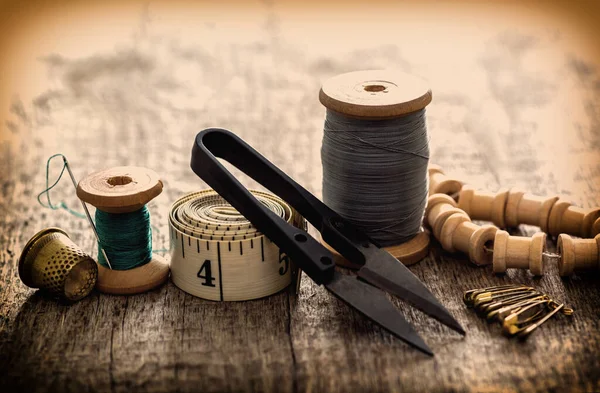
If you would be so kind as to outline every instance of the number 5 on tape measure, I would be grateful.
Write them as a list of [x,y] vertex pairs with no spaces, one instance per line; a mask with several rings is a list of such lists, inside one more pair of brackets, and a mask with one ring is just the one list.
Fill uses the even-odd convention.
[[[242,216],[213,191],[209,190],[186,196],[178,200],[172,207],[169,221],[171,241],[171,269],[173,282],[181,289],[193,295],[210,300],[223,301],[234,301],[254,299],[270,295],[283,289],[291,283],[297,273],[292,262],[276,245],[258,231]],[[304,225],[304,220],[284,202],[271,194],[253,191],[257,198],[286,221]]]

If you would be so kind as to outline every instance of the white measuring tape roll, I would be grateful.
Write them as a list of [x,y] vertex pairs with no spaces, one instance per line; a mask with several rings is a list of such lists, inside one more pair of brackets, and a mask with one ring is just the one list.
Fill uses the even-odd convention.
[[[288,257],[272,242],[261,233],[243,216],[213,190],[207,190],[186,195],[175,202],[171,208],[169,220],[170,234],[171,276],[175,285],[186,292],[205,299],[220,301],[238,301],[260,298],[276,293],[289,285],[292,279],[292,264]],[[258,191],[250,191],[259,201],[286,221],[300,228],[305,228],[305,220],[283,200],[271,194]]]

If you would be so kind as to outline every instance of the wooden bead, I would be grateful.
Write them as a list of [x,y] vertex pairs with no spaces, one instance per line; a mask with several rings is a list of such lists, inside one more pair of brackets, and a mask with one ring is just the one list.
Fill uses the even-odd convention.
[[494,239],[493,260],[493,270],[496,274],[505,272],[507,268],[512,268],[529,269],[533,275],[543,275],[543,252],[545,248],[546,238],[546,234],[541,232],[537,233],[530,238],[526,237],[510,236],[507,231],[498,230]]
[[[439,241],[444,249],[449,252],[455,252],[458,250],[465,252],[468,252],[468,238],[466,242],[467,244],[467,249],[459,250],[456,246],[454,242],[454,235],[460,226],[464,229],[463,224],[468,223],[472,223],[470,219],[466,214],[460,213],[454,213],[445,220],[441,230]],[[460,240],[465,240],[462,236]],[[471,234],[468,234],[469,239]]]
[[594,229],[595,223],[600,217],[600,208],[585,209],[572,205],[569,201],[560,200],[554,204],[550,213],[548,225],[548,233],[553,236],[563,233],[584,238],[592,237],[596,234]]
[[477,265],[487,265],[492,263],[492,253],[485,250],[486,245],[488,242],[491,249],[498,228],[491,225],[480,226],[471,222],[466,214],[456,213],[450,216],[445,222],[442,228],[440,241],[444,249],[450,252],[460,251],[468,254],[471,262]]
[[597,218],[595,222],[592,227],[592,235],[594,236],[600,234],[600,218]]
[[424,216],[426,220],[429,216],[429,213],[432,208],[438,204],[443,203],[449,204],[454,207],[458,206],[456,201],[449,196],[445,194],[435,194],[428,197],[427,205],[425,211]]
[[450,178],[446,176],[443,170],[438,165],[430,164],[428,168],[429,182],[429,196],[437,193],[451,195],[458,193],[461,189],[463,185],[461,181],[454,179]]
[[439,240],[441,239],[441,230],[445,222],[452,214],[457,213],[464,215],[468,218],[464,211],[456,207],[456,203],[450,196],[443,194],[435,194],[428,198],[428,204],[426,209],[425,216],[434,236]]
[[575,239],[566,234],[560,234],[558,238],[557,245],[558,252],[561,256],[558,264],[559,268],[559,274],[562,276],[570,276],[574,271],[600,269],[600,234],[596,235],[594,239]]
[[505,228],[505,209],[508,196],[508,190],[502,190],[494,194],[489,192],[477,191],[468,186],[464,186],[460,192],[458,203],[458,207],[467,213],[472,220],[477,220],[492,221],[497,227]]
[[557,197],[541,197],[526,193],[517,189],[511,189],[509,193],[507,200],[505,211],[505,223],[507,227],[515,227],[521,224],[534,225],[540,227],[542,231],[547,232],[548,228],[548,223],[551,210],[554,205],[559,198]]

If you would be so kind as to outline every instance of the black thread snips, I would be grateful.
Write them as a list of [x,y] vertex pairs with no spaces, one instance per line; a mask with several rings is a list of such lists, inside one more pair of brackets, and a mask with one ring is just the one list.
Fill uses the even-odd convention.
[[[194,172],[276,244],[316,283],[324,286],[336,296],[402,340],[429,355],[434,355],[431,350],[399,311],[386,296],[384,291],[399,297],[461,334],[465,334],[463,328],[412,272],[386,251],[378,247],[364,234],[280,170],[232,132],[217,128],[209,128],[197,134],[192,150],[191,167]],[[260,203],[225,167],[217,158],[225,160],[286,201],[308,220],[321,234],[324,240],[350,262],[362,266],[357,272],[357,276],[343,274],[335,270],[332,254],[320,243],[305,231],[288,224]]]

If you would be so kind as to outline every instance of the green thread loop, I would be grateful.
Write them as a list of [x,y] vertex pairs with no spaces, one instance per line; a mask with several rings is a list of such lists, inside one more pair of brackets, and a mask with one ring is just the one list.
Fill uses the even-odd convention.
[[[49,208],[53,210],[57,210],[61,209],[65,210],[72,215],[81,218],[85,218],[85,215],[69,208],[63,200],[57,205],[53,205],[50,198],[50,191],[58,184],[62,177],[65,171],[66,167],[66,158],[62,153],[52,155],[47,161],[46,166],[46,188],[39,195],[38,193],[37,199],[40,205],[46,208]],[[63,166],[61,171],[58,177],[54,183],[49,187],[49,178],[50,164],[51,160],[56,157],[63,157]],[[46,194],[48,203],[47,205],[42,202],[41,197]]]
[[95,215],[96,227],[100,240],[98,254],[98,260],[101,265],[109,267],[101,252],[100,247],[104,249],[109,259],[114,270],[128,270],[144,264],[150,261],[152,257],[152,232],[150,224],[150,215],[146,205],[140,209],[133,212],[117,214],[108,213],[97,209]]

